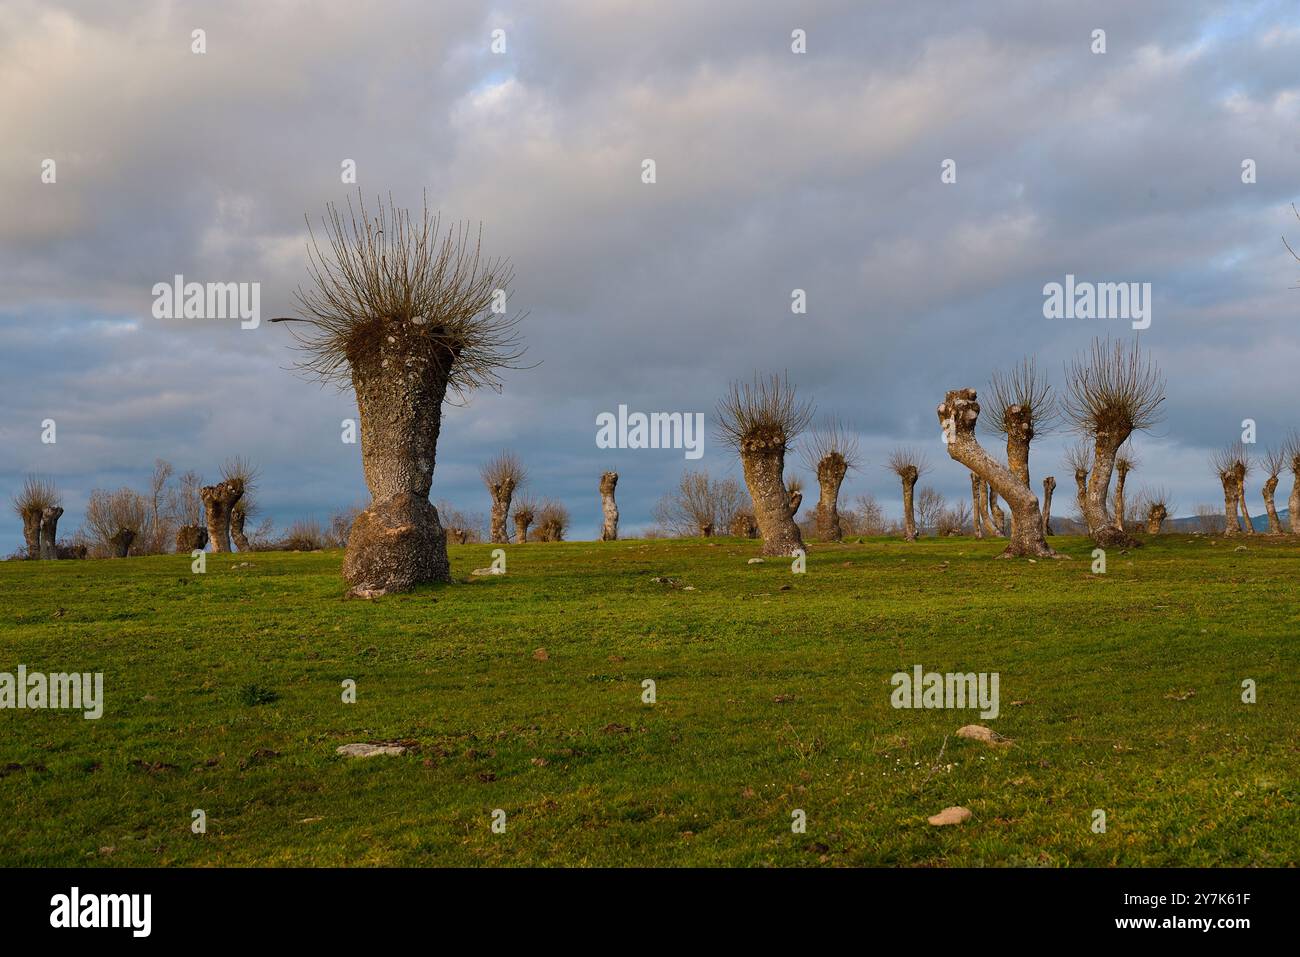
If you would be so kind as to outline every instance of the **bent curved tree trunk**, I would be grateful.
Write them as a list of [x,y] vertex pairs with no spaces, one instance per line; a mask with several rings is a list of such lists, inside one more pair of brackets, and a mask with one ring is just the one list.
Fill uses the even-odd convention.
[[455,356],[450,353],[436,359],[424,358],[395,335],[390,335],[377,351],[352,358],[351,374],[359,411],[364,477],[373,500],[357,517],[350,532],[342,571],[354,594],[374,595],[407,590],[418,584],[451,581],[445,531],[429,498],[441,420],[441,410]]
[[986,519],[983,506],[982,481],[975,473],[971,471],[970,476],[972,500],[972,527],[974,538],[979,539],[984,538],[984,523]]
[[602,474],[599,486],[602,504],[603,523],[601,537],[601,541],[615,541],[618,537],[618,531],[619,513],[615,498],[616,485],[619,477],[617,472],[608,471]]
[[902,484],[904,515],[904,540],[910,542],[916,541],[918,536],[915,519],[914,504],[914,490],[919,478],[919,470],[913,465],[908,465],[900,474]]
[[1151,535],[1160,534],[1163,521],[1167,518],[1167,511],[1164,505],[1156,504],[1149,509],[1147,519],[1147,532]]
[[817,479],[819,487],[819,500],[814,514],[818,537],[824,541],[839,542],[844,538],[838,510],[838,499],[840,488],[849,468],[843,455],[833,452],[822,457],[817,466]]
[[64,511],[63,507],[51,506],[44,509],[41,513],[39,551],[41,560],[58,560],[57,533],[57,524]]
[[23,509],[20,514],[23,528],[24,541],[28,559],[35,560],[41,557],[41,531],[42,511],[38,508],[32,507]]
[[980,475],[994,491],[1006,500],[1013,513],[1013,533],[1001,557],[1031,556],[1038,557],[1060,557],[1045,541],[1038,498],[1009,468],[998,462],[983,449],[974,435],[980,409],[974,389],[949,391],[937,411],[945,435],[949,437],[946,447],[951,458]]
[[1056,482],[1054,476],[1048,476],[1043,481],[1043,492],[1042,513],[1043,533],[1045,537],[1054,534],[1051,528],[1050,522],[1051,504]]
[[1119,526],[1109,513],[1107,506],[1107,498],[1119,448],[1129,437],[1131,430],[1124,428],[1098,429],[1095,436],[1093,462],[1086,489],[1084,501],[1084,514],[1094,543],[1102,547],[1135,547],[1141,544]]
[[512,499],[516,484],[513,479],[508,478],[503,481],[488,485],[492,500],[490,516],[490,542],[496,544],[503,544],[508,542],[508,530],[507,520]]
[[214,486],[205,486],[200,489],[200,496],[204,508],[206,525],[213,552],[231,552],[230,532],[234,507],[242,496],[244,491],[242,483],[237,480],[229,480]]
[[1268,522],[1268,531],[1270,535],[1280,535],[1283,531],[1281,521],[1275,506],[1275,493],[1280,478],[1276,475],[1270,475],[1263,486],[1262,493],[1266,507]]
[[801,533],[794,519],[798,504],[793,504],[783,479],[785,443],[770,443],[760,439],[749,439],[742,442],[740,449],[744,478],[750,491],[756,524],[763,542],[761,554],[765,556],[791,556],[795,550],[803,548]]
[[110,538],[109,543],[112,548],[114,558],[127,558],[130,548],[136,536],[135,530],[121,528]]
[[520,544],[526,543],[527,539],[528,530],[530,523],[529,517],[517,513],[514,517],[514,521],[516,529],[516,542]]

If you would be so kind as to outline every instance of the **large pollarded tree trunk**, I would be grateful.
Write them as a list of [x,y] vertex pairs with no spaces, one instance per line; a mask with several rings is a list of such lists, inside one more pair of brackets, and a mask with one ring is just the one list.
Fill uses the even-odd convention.
[[1293,535],[1300,535],[1300,468],[1297,468],[1294,473],[1292,489],[1288,501],[1288,520],[1290,531]]
[[756,524],[763,542],[761,553],[766,556],[791,556],[794,551],[803,547],[801,533],[794,519],[797,509],[792,502],[783,478],[785,443],[770,443],[758,437],[742,443],[740,450],[744,477],[752,497]]
[[507,522],[511,499],[514,491],[514,485],[513,481],[508,480],[488,487],[492,498],[490,514],[490,539],[492,543],[506,543],[508,539]]
[[32,560],[40,559],[41,555],[41,531],[42,509],[33,507],[28,507],[21,510],[20,514],[27,557]]
[[1043,493],[1042,514],[1043,532],[1044,536],[1049,536],[1053,534],[1050,523],[1051,505],[1056,482],[1054,476],[1046,476],[1043,481]]
[[342,572],[354,593],[368,595],[407,590],[420,583],[451,581],[446,538],[436,510],[429,500],[441,422],[441,409],[455,356],[449,353],[439,359],[411,349],[395,325],[371,351],[351,358],[351,375],[359,412],[364,477],[372,498],[368,507],[357,515],[350,532]]
[[1275,494],[1279,481],[1279,476],[1275,474],[1269,476],[1263,486],[1262,493],[1265,504],[1268,521],[1268,530],[1270,535],[1280,535],[1283,531],[1281,521],[1275,506]]
[[50,506],[42,509],[40,524],[40,543],[39,548],[40,558],[47,560],[57,560],[58,556],[57,537],[57,524],[64,511],[63,507],[55,506]]
[[619,510],[616,503],[615,492],[619,476],[617,472],[607,471],[602,474],[599,485],[599,489],[601,497],[603,522],[601,536],[601,541],[615,541],[618,537]]
[[1101,547],[1132,547],[1140,544],[1124,531],[1108,512],[1107,501],[1112,476],[1119,448],[1129,437],[1130,431],[1122,428],[1108,429],[1103,428],[1096,431],[1092,464],[1092,469],[1089,475],[1084,500],[1084,513],[1094,542]]
[[521,544],[526,543],[529,525],[531,524],[532,515],[524,515],[517,512],[514,517],[514,521],[516,529],[516,543]]
[[1234,536],[1240,534],[1235,473],[1231,469],[1219,472],[1224,494],[1225,522],[1224,536]]
[[1156,503],[1150,506],[1147,517],[1147,532],[1151,535],[1155,535],[1160,533],[1163,522],[1167,517],[1167,508],[1161,503]]
[[234,508],[244,493],[243,483],[235,478],[212,486],[205,486],[200,489],[200,496],[204,509],[208,536],[214,552],[231,552],[230,532]]
[[913,465],[909,465],[900,470],[900,477],[902,485],[904,521],[904,541],[913,542],[918,538],[914,506],[914,492],[919,476],[919,470]]
[[815,513],[815,520],[818,537],[824,541],[838,542],[842,540],[843,534],[838,509],[838,499],[840,488],[848,470],[848,464],[843,456],[836,451],[823,456],[817,464],[816,472],[819,489],[819,498]]
[[[975,436],[980,407],[973,389],[949,391],[938,410],[950,457],[978,474],[988,482],[990,488],[1006,500],[1013,513],[1012,534],[1001,557],[1029,556],[1040,557],[1059,557],[1045,541],[1038,497],[1009,468],[998,462],[982,448]],[[1008,410],[1010,416],[1017,415],[1016,409]]]
[[972,527],[974,538],[979,539],[984,538],[984,523],[985,519],[982,490],[982,480],[972,471],[970,475],[972,502]]

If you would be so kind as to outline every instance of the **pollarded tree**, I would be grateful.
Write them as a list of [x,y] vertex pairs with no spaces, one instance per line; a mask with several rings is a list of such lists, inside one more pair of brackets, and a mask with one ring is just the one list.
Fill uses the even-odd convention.
[[909,447],[898,447],[890,455],[885,467],[899,477],[902,485],[904,532],[905,541],[916,541],[918,534],[915,513],[914,494],[916,485],[922,475],[929,471],[929,465],[922,453]]
[[224,480],[215,485],[204,486],[200,491],[205,513],[208,536],[213,552],[231,552],[230,534],[234,510],[244,493],[242,482],[237,478]]
[[1165,381],[1156,364],[1142,352],[1136,341],[1131,345],[1108,339],[1094,339],[1090,349],[1067,365],[1064,411],[1074,429],[1092,442],[1092,466],[1087,485],[1084,513],[1093,541],[1101,547],[1132,546],[1140,544],[1115,523],[1107,508],[1110,483],[1119,449],[1135,432],[1147,430],[1159,421],[1161,404],[1165,397]]
[[1268,530],[1270,535],[1279,535],[1283,533],[1283,527],[1275,506],[1275,492],[1280,480],[1280,475],[1287,465],[1286,448],[1269,448],[1265,453],[1262,460],[1267,476],[1262,489],[1262,495],[1265,503],[1268,522]]
[[532,498],[521,496],[514,500],[514,517],[516,543],[522,544],[527,542],[529,528],[534,522],[536,506]]
[[973,534],[976,539],[983,539],[985,532],[985,525],[987,518],[985,513],[984,484],[982,479],[974,472],[970,472],[970,476],[972,500],[972,516],[971,521]]
[[1217,451],[1211,458],[1211,466],[1221,482],[1224,494],[1225,536],[1234,536],[1241,533],[1239,523],[1239,507],[1240,495],[1238,488],[1240,474],[1244,474],[1246,453],[1241,443],[1237,442]]
[[539,508],[537,514],[537,539],[543,542],[562,542],[570,524],[570,516],[566,507],[561,503],[552,499],[547,499]]
[[785,456],[799,434],[808,426],[813,414],[811,405],[799,399],[785,376],[773,374],[764,378],[756,374],[752,382],[732,382],[725,397],[718,404],[719,438],[739,454],[753,505],[756,523],[763,541],[762,554],[789,556],[803,545],[800,531],[793,518],[798,508],[792,506],[789,490],[783,480]]
[[1053,534],[1050,522],[1051,504],[1056,483],[1054,476],[1046,476],[1043,481],[1042,518],[1044,536],[1049,536]]
[[1047,543],[1044,537],[1038,498],[1026,483],[1008,467],[999,462],[983,449],[975,435],[980,409],[975,389],[949,391],[937,411],[950,457],[980,475],[992,489],[1006,500],[1012,511],[1012,533],[1007,546],[1000,557],[1030,556],[1035,557],[1060,557]]
[[1166,489],[1162,488],[1144,489],[1138,495],[1136,512],[1145,518],[1146,530],[1149,535],[1160,534],[1163,522],[1168,518],[1169,513],[1173,508],[1173,504]]
[[1125,487],[1128,474],[1138,466],[1137,457],[1129,446],[1120,449],[1116,456],[1115,463],[1115,489],[1113,499],[1113,513],[1115,524],[1120,530],[1124,530],[1125,513]]
[[481,259],[481,236],[462,224],[442,231],[439,218],[424,207],[419,215],[395,206],[391,199],[371,217],[363,202],[356,214],[349,200],[347,218],[331,203],[323,222],[329,248],[322,249],[313,232],[309,246],[312,291],[298,291],[301,316],[293,329],[308,358],[300,367],[320,379],[354,388],[360,419],[364,477],[371,495],[370,505],[359,514],[349,535],[342,573],[356,594],[373,595],[405,590],[422,582],[451,581],[445,534],[429,499],[444,401],[450,395],[459,400],[482,386],[500,389],[499,370],[516,366],[523,353],[516,336],[520,315],[507,316],[504,303],[513,273],[507,262]]
[[[1029,466],[1030,445],[1035,438],[1050,431],[1058,416],[1056,400],[1046,376],[1039,371],[1034,357],[1027,357],[1009,371],[998,371],[991,377],[985,411],[987,426],[993,434],[1005,437],[1008,468],[1025,487],[1032,490]],[[999,528],[1003,524],[994,494],[990,491],[989,510]]]
[[13,499],[12,506],[22,523],[27,558],[34,560],[49,557],[57,557],[56,535],[58,518],[64,513],[60,506],[61,496],[53,480],[29,474],[24,481],[23,487]]
[[1091,453],[1085,441],[1079,441],[1068,448],[1066,452],[1065,463],[1073,474],[1076,484],[1076,505],[1085,527],[1090,531],[1086,506],[1087,496],[1087,482],[1089,473],[1091,469]]
[[664,495],[654,507],[653,517],[660,527],[676,535],[710,537],[727,528],[739,505],[739,491],[733,479],[713,480],[706,471],[686,470],[675,488]]
[[619,476],[617,472],[607,471],[602,474],[599,486],[602,504],[602,524],[601,541],[613,541],[618,539],[618,529],[619,513],[615,497],[616,488]]
[[242,487],[242,493],[229,510],[229,534],[239,552],[246,552],[252,550],[245,529],[247,520],[259,514],[260,508],[253,495],[259,475],[259,471],[250,460],[241,456],[233,456],[223,465],[221,471],[222,483]]
[[1234,467],[1236,482],[1237,499],[1242,521],[1246,534],[1253,535],[1255,531],[1246,500],[1245,490],[1246,486],[1246,479],[1251,472],[1254,464],[1245,450],[1244,445],[1239,445],[1239,455]]
[[804,483],[801,477],[793,473],[786,474],[785,482],[787,491],[789,497],[792,516],[797,516],[798,511],[802,504]]
[[512,498],[515,491],[526,482],[526,470],[515,454],[503,451],[481,467],[480,475],[492,498],[490,518],[490,542],[503,545],[509,541],[508,516]]
[[1288,503],[1288,520],[1290,532],[1294,535],[1300,535],[1300,433],[1293,432],[1289,436],[1284,446],[1287,465],[1293,476],[1293,483]]
[[816,475],[819,487],[819,498],[814,515],[818,538],[824,541],[842,541],[843,532],[838,509],[838,498],[841,486],[849,470],[858,468],[861,463],[857,438],[838,418],[828,418],[812,434],[809,441],[801,450],[805,466]]
[[93,490],[88,498],[85,513],[85,524],[100,553],[119,558],[127,557],[136,539],[148,540],[149,502],[145,497],[131,489],[125,487],[115,491]]

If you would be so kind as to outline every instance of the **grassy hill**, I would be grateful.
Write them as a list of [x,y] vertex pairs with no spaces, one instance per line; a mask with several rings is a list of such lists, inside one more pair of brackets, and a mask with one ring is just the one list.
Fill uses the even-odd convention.
[[[994,561],[1000,545],[957,539],[814,546],[804,576],[775,560],[749,565],[758,543],[733,539],[506,546],[509,575],[469,579],[469,569],[489,564],[490,545],[451,547],[455,584],[372,601],[343,600],[339,553],[209,555],[206,575],[191,574],[188,557],[0,564],[0,671],[103,671],[107,706],[100,721],[61,711],[0,710],[0,863],[7,865],[1087,865],[1279,865],[1300,863],[1300,545],[1293,541],[1237,542],[1165,535],[1130,553],[1110,552],[1106,575],[1093,575],[1087,540],[1055,539],[1073,561]],[[921,664],[926,670],[999,673],[1001,714],[891,708],[891,674]],[[406,741],[413,749],[402,757],[343,758],[335,747],[359,741]],[[988,724],[1012,743],[996,747],[953,736],[966,723]],[[952,804],[974,812],[961,827],[932,828],[925,818]],[[1242,680],[1257,682],[1258,704],[1241,703]],[[206,811],[207,834],[191,833],[191,810]],[[357,704],[341,703],[343,680],[357,681]],[[657,703],[642,704],[642,680],[656,681]],[[807,833],[791,833],[793,810],[807,813]],[[1106,811],[1106,834],[1091,831],[1093,809]],[[507,812],[505,834],[490,829],[496,808]]]

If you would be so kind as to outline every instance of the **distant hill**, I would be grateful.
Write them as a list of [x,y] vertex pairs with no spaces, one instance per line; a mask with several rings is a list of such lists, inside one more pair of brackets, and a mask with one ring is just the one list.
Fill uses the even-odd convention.
[[[1178,518],[1166,520],[1163,526],[1164,531],[1190,534],[1200,530],[1200,519],[1195,516]],[[1268,522],[1267,515],[1251,516],[1251,523],[1255,530],[1261,532],[1268,532]],[[1288,509],[1281,509],[1278,514],[1284,529],[1289,529],[1289,513]]]

